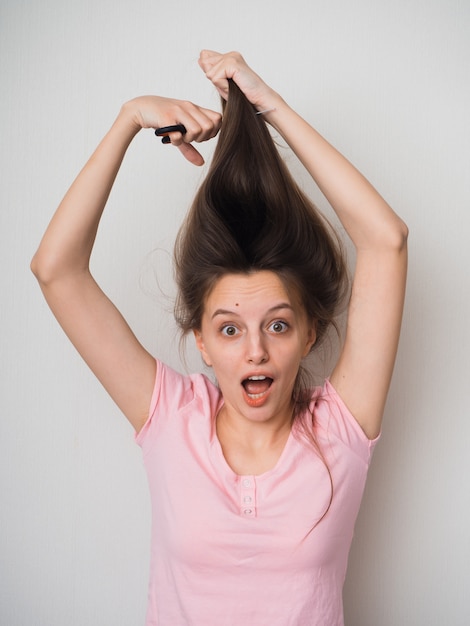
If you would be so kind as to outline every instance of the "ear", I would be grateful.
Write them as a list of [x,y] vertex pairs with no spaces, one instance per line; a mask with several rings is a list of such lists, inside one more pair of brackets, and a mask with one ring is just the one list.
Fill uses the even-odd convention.
[[211,367],[212,365],[211,361],[206,351],[201,331],[194,328],[193,332],[197,349],[200,351],[202,358],[204,362],[207,366]]
[[307,335],[305,347],[304,351],[302,355],[304,358],[309,354],[312,348],[316,341],[317,334],[316,329],[316,322],[312,322],[309,326],[307,330]]

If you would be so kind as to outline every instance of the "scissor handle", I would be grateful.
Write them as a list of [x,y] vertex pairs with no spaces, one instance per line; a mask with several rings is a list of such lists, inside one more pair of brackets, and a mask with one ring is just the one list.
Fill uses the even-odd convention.
[[182,124],[178,124],[174,125],[171,125],[155,129],[155,136],[162,136],[162,143],[170,143],[170,139],[167,135],[173,132],[179,132],[184,135],[187,132],[185,126]]

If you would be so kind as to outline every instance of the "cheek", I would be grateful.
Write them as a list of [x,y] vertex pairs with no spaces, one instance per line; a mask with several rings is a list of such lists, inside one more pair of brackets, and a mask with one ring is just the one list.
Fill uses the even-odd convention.
[[212,366],[212,360],[206,347],[206,343],[204,340],[202,332],[198,330],[194,330],[193,332],[195,340],[196,346],[200,353],[205,364],[210,367]]

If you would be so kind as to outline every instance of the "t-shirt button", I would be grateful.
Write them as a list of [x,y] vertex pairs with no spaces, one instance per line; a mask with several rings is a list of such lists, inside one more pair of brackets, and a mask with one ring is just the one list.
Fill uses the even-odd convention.
[[251,515],[252,513],[252,509],[245,509],[244,512],[245,515]]
[[245,479],[242,481],[243,487],[250,487],[251,485],[251,480],[249,479]]

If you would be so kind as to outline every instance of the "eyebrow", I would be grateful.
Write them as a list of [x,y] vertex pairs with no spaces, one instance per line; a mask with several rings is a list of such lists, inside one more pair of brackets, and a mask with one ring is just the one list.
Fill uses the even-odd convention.
[[[268,314],[284,309],[288,309],[294,312],[294,307],[288,303],[284,302],[277,304],[272,307],[265,312]],[[212,314],[211,319],[213,319],[219,315],[227,315],[234,316],[238,317],[240,315],[237,311],[219,308]]]

